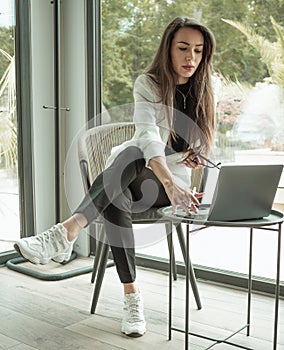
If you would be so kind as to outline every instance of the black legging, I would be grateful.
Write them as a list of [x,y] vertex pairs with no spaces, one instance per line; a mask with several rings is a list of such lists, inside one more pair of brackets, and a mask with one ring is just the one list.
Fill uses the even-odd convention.
[[171,204],[161,183],[152,171],[152,170],[146,167],[142,151],[139,148],[131,146],[122,151],[108,168],[103,171],[94,181],[89,191],[75,212],[84,214],[90,224],[100,215],[103,217],[105,230],[113,255],[119,277],[122,283],[130,283],[135,281],[136,275],[134,237],[132,225],[132,213],[136,211],[143,211],[151,207],[165,206]]

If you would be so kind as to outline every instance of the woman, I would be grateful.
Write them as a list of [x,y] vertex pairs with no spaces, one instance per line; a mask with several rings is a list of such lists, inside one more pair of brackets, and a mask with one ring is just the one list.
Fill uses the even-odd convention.
[[16,242],[15,247],[20,254],[32,262],[45,264],[52,260],[61,262],[70,258],[73,245],[81,229],[89,224],[99,215],[103,215],[106,234],[110,244],[120,280],[123,284],[125,297],[121,332],[131,336],[142,336],[146,330],[141,293],[135,283],[135,255],[131,216],[136,204],[143,207],[172,205],[174,211],[178,205],[187,211],[197,211],[201,194],[191,191],[188,170],[202,165],[202,159],[197,155],[197,151],[208,154],[213,141],[214,127],[214,101],[211,77],[212,73],[211,63],[215,48],[214,36],[209,29],[192,19],[178,17],[171,22],[165,30],[155,57],[145,73],[138,77],[134,86],[134,98],[135,102],[134,119],[136,130],[134,137],[114,150],[103,173],[99,175],[92,185],[89,192],[72,216],[62,223],[57,224],[47,231],[32,237],[22,239]]

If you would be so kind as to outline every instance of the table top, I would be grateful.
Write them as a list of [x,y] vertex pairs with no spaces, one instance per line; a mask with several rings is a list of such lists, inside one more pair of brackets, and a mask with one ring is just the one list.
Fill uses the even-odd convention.
[[171,205],[167,207],[161,208],[157,211],[160,215],[167,218],[173,222],[178,223],[190,223],[198,225],[213,226],[241,227],[259,227],[277,224],[284,222],[284,214],[280,211],[272,209],[270,215],[259,219],[236,221],[208,221],[204,219],[197,219],[189,216],[179,207],[174,215]]

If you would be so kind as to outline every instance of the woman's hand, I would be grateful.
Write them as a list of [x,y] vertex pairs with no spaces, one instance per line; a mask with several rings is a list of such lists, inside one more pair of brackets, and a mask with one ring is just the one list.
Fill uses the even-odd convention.
[[174,183],[172,183],[172,184],[164,186],[165,190],[173,208],[173,213],[175,213],[177,209],[177,206],[180,206],[186,213],[190,213],[192,211],[191,210],[196,213],[198,212],[199,201],[198,199],[202,197],[204,193],[199,193],[195,191],[195,189],[191,190],[187,190],[183,189]]
[[198,156],[198,155],[194,150],[190,150],[187,156],[187,157],[183,162],[187,167],[195,169],[204,166],[204,160]]
[[149,161],[149,164],[155,174],[161,182],[164,188],[173,208],[173,212],[176,212],[177,206],[181,206],[185,211],[185,212],[190,213],[190,209],[191,210],[198,213],[198,209],[199,203],[198,198],[201,198],[203,195],[203,193],[193,193],[196,191],[189,190],[191,189],[186,190],[177,185],[174,181],[171,173],[168,168],[164,157],[155,157]]

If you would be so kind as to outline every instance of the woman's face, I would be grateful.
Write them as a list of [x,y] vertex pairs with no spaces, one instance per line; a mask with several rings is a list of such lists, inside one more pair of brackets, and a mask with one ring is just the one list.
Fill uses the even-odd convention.
[[171,45],[171,57],[173,68],[178,76],[178,84],[182,84],[187,82],[190,77],[194,74],[198,67],[201,61],[203,53],[204,41],[204,37],[200,31],[189,27],[183,27],[176,32]]

